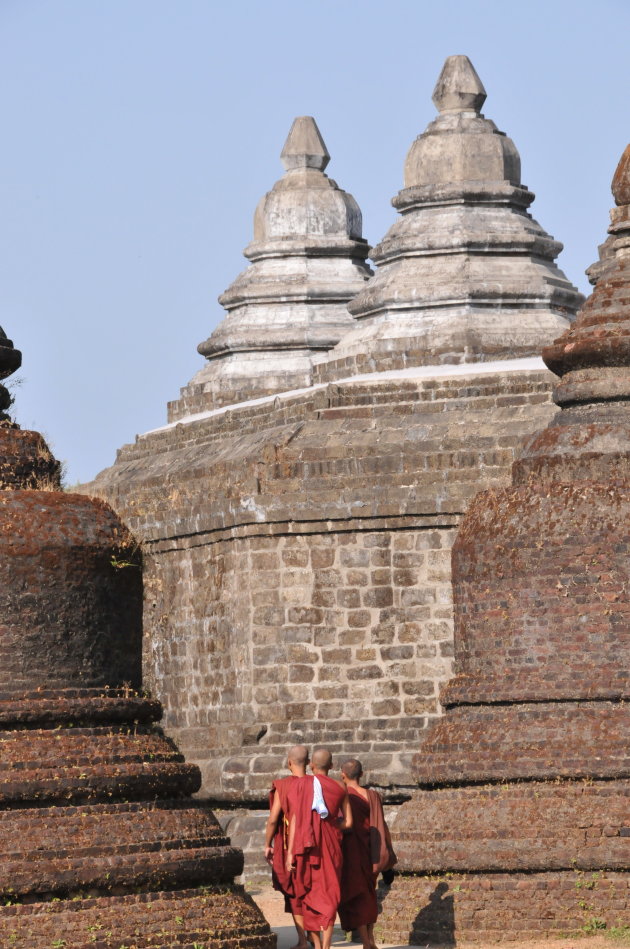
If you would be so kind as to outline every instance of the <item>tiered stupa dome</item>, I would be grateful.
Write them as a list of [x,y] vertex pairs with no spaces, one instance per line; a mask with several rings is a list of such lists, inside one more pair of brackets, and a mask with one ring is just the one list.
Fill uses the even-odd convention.
[[[447,714],[432,727],[415,765],[422,791],[402,809],[396,826],[403,877],[392,905],[392,928],[401,927],[399,899],[414,905],[434,889],[436,872],[451,871],[451,918],[458,921],[454,935],[489,941],[576,932],[626,925],[630,908],[630,828],[627,821],[630,790],[630,632],[630,145],[612,182],[616,206],[596,286],[572,327],[542,352],[546,364],[559,378],[553,396],[561,410],[543,431],[530,438],[512,470],[512,487],[479,493],[465,516],[452,551],[455,613],[455,677],[441,692]],[[414,941],[425,942],[428,919],[414,924],[408,915],[405,938],[415,926]]]
[[[271,949],[276,941],[255,905],[232,881],[242,868],[242,853],[230,846],[208,806],[189,797],[200,787],[199,768],[188,763],[157,726],[162,707],[141,693],[142,567],[135,542],[107,504],[59,489],[59,467],[38,434],[20,431],[4,414],[0,426],[0,707],[0,946],[24,949],[80,949],[93,944],[104,949],[165,949],[172,946]],[[20,356],[0,330],[0,374],[5,376],[20,363]],[[0,405],[7,406],[7,390],[0,385]]]
[[447,57],[432,98],[440,114],[412,144],[405,163],[404,188],[391,202],[401,215],[371,255],[378,267],[375,276],[348,306],[356,323],[318,368],[318,376],[324,381],[360,373],[418,366],[516,358],[539,355],[541,347],[564,330],[584,298],[553,263],[562,248],[526,211],[535,197],[521,182],[520,158],[514,143],[480,112],[487,93],[467,56]]
[[345,305],[362,287],[372,272],[365,262],[370,247],[362,237],[362,216],[355,199],[324,174],[330,157],[314,119],[304,115],[295,119],[281,154],[286,173],[261,200],[254,216],[254,239],[243,252],[251,262],[219,299],[229,314],[198,350],[208,361],[183,390],[180,400],[170,405],[169,420],[248,399],[310,385],[313,355],[331,349],[354,324]]

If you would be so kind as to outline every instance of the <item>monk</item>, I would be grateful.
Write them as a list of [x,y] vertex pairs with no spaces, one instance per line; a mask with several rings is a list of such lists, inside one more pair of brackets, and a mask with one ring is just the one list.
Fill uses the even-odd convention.
[[294,784],[289,793],[290,822],[287,863],[296,897],[301,900],[304,928],[312,937],[315,949],[330,949],[334,924],[339,904],[342,861],[341,841],[343,832],[352,828],[352,816],[348,797],[343,783],[328,777],[332,764],[332,755],[328,749],[320,748],[313,752],[311,766],[312,775]]
[[378,913],[376,893],[376,882],[379,871],[391,869],[397,860],[391,844],[391,838],[384,817],[381,797],[375,791],[361,787],[360,780],[363,774],[361,762],[356,759],[350,759],[341,766],[342,778],[347,790],[352,816],[352,830],[343,837],[343,866],[339,912],[342,929],[349,931],[358,931],[364,949],[376,949],[374,938],[374,927]]
[[285,900],[285,911],[292,914],[299,941],[291,949],[310,949],[306,936],[302,914],[301,900],[292,895],[293,889],[290,883],[290,874],[286,867],[286,862],[289,825],[289,792],[293,783],[305,777],[309,758],[308,749],[303,745],[297,745],[289,748],[286,765],[291,774],[273,781],[269,796],[270,815],[267,821],[265,835],[265,858],[272,868],[272,882],[275,889],[283,893]]

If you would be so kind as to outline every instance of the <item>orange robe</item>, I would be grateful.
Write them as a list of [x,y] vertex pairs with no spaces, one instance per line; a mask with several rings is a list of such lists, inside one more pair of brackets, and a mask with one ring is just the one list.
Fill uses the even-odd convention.
[[349,788],[348,793],[353,819],[352,829],[345,833],[343,839],[343,866],[341,884],[341,902],[339,908],[339,914],[342,928],[347,931],[356,930],[359,926],[376,922],[378,916],[376,893],[376,876],[373,870],[371,844],[370,801],[366,800],[353,788]]
[[321,931],[334,923],[340,900],[340,884],[342,864],[341,835],[338,825],[340,811],[345,795],[345,789],[336,781],[324,775],[318,775],[325,803],[329,813],[327,818],[323,819],[312,809],[313,791],[313,776],[308,776],[290,788],[289,801],[290,814],[295,816],[295,829],[293,854],[295,869],[292,875],[293,895],[301,901],[304,927],[307,931]]
[[294,783],[303,779],[291,775],[273,781],[269,794],[269,807],[271,811],[276,793],[279,797],[281,808],[277,828],[273,841],[272,881],[273,888],[283,893],[285,900],[285,911],[300,915],[302,911],[300,901],[291,895],[290,875],[286,868],[286,855],[290,817],[289,810],[289,796],[290,790]]

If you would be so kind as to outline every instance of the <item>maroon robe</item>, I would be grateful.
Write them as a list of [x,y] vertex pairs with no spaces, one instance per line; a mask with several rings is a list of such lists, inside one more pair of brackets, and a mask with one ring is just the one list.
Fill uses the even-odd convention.
[[368,787],[367,791],[370,813],[370,825],[371,855],[373,871],[376,877],[379,872],[392,869],[398,861],[392,845],[390,832],[385,820],[383,809],[382,800],[379,794]]
[[291,877],[294,897],[301,901],[304,927],[307,931],[322,931],[334,923],[340,899],[340,884],[342,864],[341,840],[342,834],[337,824],[346,791],[338,782],[320,773],[318,777],[329,816],[323,819],[312,809],[313,793],[313,776],[308,776],[290,788],[289,807],[291,816],[295,815],[295,831],[293,845],[293,856],[295,869]]
[[302,914],[301,902],[291,895],[292,889],[290,882],[290,875],[286,868],[286,854],[288,842],[289,822],[290,818],[289,809],[289,792],[294,783],[303,779],[292,775],[274,780],[269,793],[269,807],[271,811],[276,793],[278,794],[281,806],[277,829],[273,839],[272,882],[274,889],[283,893],[285,900],[285,911],[298,915]]
[[342,928],[346,931],[356,930],[359,926],[376,922],[378,916],[376,893],[376,876],[373,869],[371,842],[370,801],[365,799],[353,788],[347,788],[353,819],[352,829],[343,835],[343,866],[341,882],[341,902],[339,908],[339,914]]

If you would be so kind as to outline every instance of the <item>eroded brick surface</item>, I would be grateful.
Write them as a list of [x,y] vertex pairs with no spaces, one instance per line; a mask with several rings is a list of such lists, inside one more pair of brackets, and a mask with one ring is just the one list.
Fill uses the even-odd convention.
[[479,786],[453,787],[414,791],[412,804],[399,808],[394,827],[399,871],[428,873],[575,869],[587,871],[601,868],[620,869],[627,867],[630,850],[630,781],[626,779],[602,782],[592,780],[574,781],[566,780],[536,781]]
[[135,542],[108,506],[77,495],[52,490],[0,490],[0,690],[26,690],[38,687],[58,688],[139,685],[141,673],[141,578],[140,559]]
[[397,945],[410,944],[448,949],[463,942],[484,945],[567,936],[577,937],[609,928],[626,926],[630,910],[630,875],[612,871],[583,872],[569,869],[559,872],[407,875],[397,876],[390,890],[382,895],[383,910],[376,927],[377,939]]
[[136,949],[192,949],[194,943],[219,949],[275,949],[276,940],[253,901],[240,887],[213,886],[174,892],[150,891],[142,893],[107,897],[88,897],[71,901],[36,903],[3,907],[0,913],[0,934],[4,945],[24,949],[47,949],[64,939],[64,949],[120,949],[121,944]]

